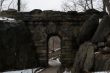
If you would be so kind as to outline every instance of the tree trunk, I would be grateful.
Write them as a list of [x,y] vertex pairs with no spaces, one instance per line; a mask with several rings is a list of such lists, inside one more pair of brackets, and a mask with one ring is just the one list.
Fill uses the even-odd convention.
[[21,0],[18,0],[18,11],[22,10],[21,9]]
[[[85,7],[89,9],[91,9],[88,3],[88,0],[86,0],[86,2]],[[86,10],[87,10],[87,9],[86,8]]]
[[91,9],[93,9],[93,0],[90,0],[91,5]]
[[106,12],[106,8],[104,0],[102,0],[103,4],[103,11]]
[[0,13],[2,11],[2,7],[4,0],[1,0],[0,7]]
[[110,16],[110,4],[109,0],[104,0],[102,1],[106,4],[104,5],[108,8],[107,9]]

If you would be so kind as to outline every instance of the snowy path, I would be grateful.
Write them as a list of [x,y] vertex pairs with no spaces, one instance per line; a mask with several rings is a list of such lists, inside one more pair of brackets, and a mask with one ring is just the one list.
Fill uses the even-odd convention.
[[35,73],[38,73],[44,69],[42,68],[36,68],[34,69],[27,69],[23,70],[13,71],[1,72],[0,73],[32,73],[37,70],[37,72]]
[[[57,73],[57,71],[59,68],[61,64],[59,61],[59,59],[54,60],[52,59],[49,60],[49,64],[50,66],[46,69],[45,69],[41,68],[43,69],[39,68],[41,69],[36,72],[37,73]],[[1,73],[32,73],[32,69],[27,69],[27,70],[13,71],[4,72],[0,72]],[[94,73],[110,73],[110,72],[91,72]],[[64,71],[63,73],[72,73],[70,72]],[[33,68],[33,73],[36,69],[40,69],[38,68],[34,69]]]
[[59,68],[61,64],[58,59],[56,60],[50,60],[49,63],[50,66],[48,68],[41,72],[39,73],[57,73],[57,71]]
[[[3,73],[33,73],[36,69],[37,70],[39,70],[35,73],[57,73],[57,71],[61,64],[59,61],[59,59],[54,60],[52,59],[49,60],[49,64],[50,66],[46,69],[41,68],[39,69],[40,68],[32,69],[20,70],[16,71],[12,71],[2,72]],[[1,73],[1,72],[0,71],[0,73]],[[33,72],[32,72],[32,71],[33,71]]]
[[51,67],[51,66],[45,70],[39,73],[57,73],[57,71],[59,67],[55,66],[57,67]]

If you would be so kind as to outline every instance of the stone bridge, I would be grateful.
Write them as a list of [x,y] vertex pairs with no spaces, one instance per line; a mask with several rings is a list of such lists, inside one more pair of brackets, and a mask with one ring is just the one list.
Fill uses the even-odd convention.
[[[22,20],[24,23],[26,27],[29,31],[27,32],[30,32],[31,37],[28,38],[27,36],[23,35],[24,39],[26,37],[27,39],[23,41],[25,41],[29,40],[29,38],[33,41],[27,41],[30,42],[34,41],[33,42],[34,48],[35,50],[30,52],[30,53],[25,54],[25,51],[28,49],[24,47],[23,50],[22,54],[18,53],[22,56],[25,57],[25,56],[27,57],[26,61],[28,60],[29,54],[34,57],[30,60],[34,60],[36,58],[39,60],[33,63],[29,63],[30,66],[28,67],[25,65],[18,66],[17,68],[16,68],[16,64],[15,67],[13,67],[10,66],[13,66],[13,63],[9,64],[11,65],[8,65],[12,68],[6,68],[7,65],[4,66],[4,69],[3,69],[0,67],[1,70],[16,69],[24,69],[22,68],[37,67],[33,64],[36,64],[37,66],[41,66],[45,67],[48,66],[48,62],[49,56],[48,57],[49,52],[48,47],[49,49],[48,44],[49,38],[51,38],[53,36],[58,36],[61,40],[61,62],[63,66],[67,66],[67,67],[72,65],[73,63],[76,52],[78,50],[76,42],[76,38],[78,35],[80,28],[85,21],[86,20],[93,14],[97,14],[101,19],[102,15],[105,13],[94,10],[89,10],[85,12],[79,12],[79,13],[75,11],[64,12],[56,11],[48,11],[34,10],[30,12],[16,12],[16,10],[11,10],[7,11],[3,11],[1,14],[1,16],[4,16],[14,18],[17,20]],[[26,30],[18,31],[20,36],[23,32],[25,33]],[[27,48],[29,48],[30,49],[26,52],[28,52],[33,49],[32,46]],[[16,41],[14,42],[18,42],[17,39],[13,39]],[[18,45],[21,46],[21,47],[17,48],[20,49],[22,46],[23,45]],[[23,59],[22,63],[26,62]],[[17,26],[15,27],[19,29],[21,27],[17,27]],[[31,55],[32,53],[36,54],[36,55]],[[30,44],[24,44],[26,46]],[[10,33],[11,33],[14,31],[12,30]],[[9,51],[13,51],[13,48],[12,50]],[[20,39],[19,36],[18,39]],[[8,47],[7,50],[9,49]],[[20,33],[21,31],[22,33]],[[21,42],[23,42],[22,40]],[[14,46],[13,44],[12,46]],[[0,63],[1,65],[1,61]],[[3,56],[3,53],[2,54]],[[37,57],[36,56],[37,54]]]

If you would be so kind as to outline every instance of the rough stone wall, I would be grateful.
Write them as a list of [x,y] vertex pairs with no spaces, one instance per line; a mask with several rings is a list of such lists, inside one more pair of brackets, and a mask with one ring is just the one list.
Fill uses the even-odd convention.
[[[75,11],[64,12],[54,11],[48,11],[34,10],[30,12],[19,12],[13,11],[11,14],[10,11],[4,11],[0,14],[2,14],[2,16],[13,17],[13,18],[23,20],[26,25],[29,29],[31,33],[32,37],[33,42],[34,40],[35,49],[33,50],[31,49],[35,53],[38,55],[39,63],[40,66],[48,66],[48,42],[50,37],[53,36],[59,36],[61,39],[61,60],[62,64],[64,67],[68,67],[72,65],[73,64],[75,55],[77,50],[78,50],[76,42],[76,37],[78,36],[80,28],[85,21],[86,20],[93,14],[95,13],[96,14],[100,17],[102,17],[104,13],[103,12],[99,12],[95,10],[94,11],[92,10],[89,11],[89,10],[85,12],[81,12],[79,13]],[[18,37],[19,39],[21,36],[21,39],[19,40],[15,38],[18,43],[17,42],[14,46],[18,44],[23,45],[20,47],[21,46],[17,46],[20,48],[17,52],[20,52],[20,55],[16,57],[22,57],[19,59],[24,59],[24,61],[17,62],[19,64],[21,62],[21,64],[23,63],[23,65],[23,66],[28,67],[28,66],[24,65],[25,64],[31,65],[30,66],[31,68],[33,63],[33,62],[31,63],[30,59],[28,61],[28,58],[34,58],[31,60],[34,61],[36,60],[32,60],[35,58],[35,55],[30,57],[29,53],[33,53],[30,51],[30,45],[27,40],[28,38],[29,40],[28,36],[26,39],[24,36],[25,36],[24,32],[19,31],[20,32],[18,33],[23,35]],[[27,48],[27,51],[25,55],[24,54],[23,50],[22,48]],[[25,44],[21,44],[23,38],[25,39],[26,46]],[[20,68],[24,69],[22,67],[22,66],[17,67]],[[24,27],[25,29],[25,26],[21,26],[22,28]],[[18,31],[19,30],[17,28],[16,31]],[[12,66],[8,66],[11,67],[12,70]],[[14,35],[16,34],[14,33],[13,33]],[[29,62],[30,64],[27,63]],[[24,64],[23,62],[25,62]]]
[[88,11],[84,13],[79,13],[72,11],[74,12],[65,12],[51,11],[47,11],[33,10],[35,11],[31,11],[31,14],[30,12],[32,18],[29,20],[28,18],[24,20],[24,21],[28,23],[30,29],[33,35],[33,39],[35,43],[39,57],[41,67],[42,66],[47,66],[48,64],[48,41],[51,36],[59,36],[61,39],[61,60],[62,64],[64,67],[68,67],[72,65],[73,64],[75,55],[77,50],[78,50],[76,42],[76,37],[78,36],[80,28],[85,21],[86,20],[93,14],[95,13],[96,14],[100,17],[102,17],[103,12],[92,12],[92,13]]
[[33,67],[37,67],[38,63],[38,61],[37,54],[35,52],[35,48],[32,41],[29,29],[28,29],[26,25],[25,27],[25,23],[17,21],[18,22],[10,22],[0,21],[0,71],[12,70],[21,69],[29,68]]
[[[34,22],[36,23],[32,23],[30,27],[31,27],[31,31],[33,34],[33,39],[35,43],[37,50],[37,51],[39,55],[39,59],[41,63],[40,64],[40,65],[44,65],[47,66],[48,62],[48,55],[47,57],[48,51],[48,42],[50,37],[53,36],[59,36],[61,38],[61,42],[62,56],[62,61],[64,62],[68,60],[68,61],[72,61],[69,59],[73,59],[71,57],[73,47],[73,39],[72,39],[74,35],[73,36],[75,28],[75,27],[79,27],[77,26],[72,25],[72,22]],[[64,59],[63,57],[68,57]]]

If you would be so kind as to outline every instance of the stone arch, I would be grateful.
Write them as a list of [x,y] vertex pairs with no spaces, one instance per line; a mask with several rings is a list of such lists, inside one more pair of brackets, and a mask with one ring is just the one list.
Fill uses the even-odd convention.
[[57,30],[58,32],[56,24],[53,22],[48,22],[48,24],[46,28],[46,31],[47,35],[50,35],[48,36],[53,35],[57,34]]
[[55,33],[50,33],[52,34],[48,34],[47,37],[47,44],[46,42],[47,46],[47,57],[48,55],[47,59],[49,60],[49,42],[52,37],[58,37],[56,38],[60,40],[60,45],[59,43],[61,49],[62,47],[62,38],[59,34]]
[[[72,65],[73,61],[74,51],[74,44],[77,42],[74,42],[75,38],[74,37],[74,29],[71,23],[67,22],[62,22],[58,25],[54,22],[48,22],[46,26],[43,26],[41,23],[40,25],[38,21],[37,24],[36,28],[35,26],[34,35],[35,33],[34,38],[36,39],[34,39],[36,47],[38,48],[36,49],[39,57],[39,61],[40,65],[44,67],[44,66],[48,66],[48,41],[50,37],[54,36],[58,36],[61,40],[61,60],[60,60],[62,65],[66,67]],[[76,48],[75,49],[76,51]]]

